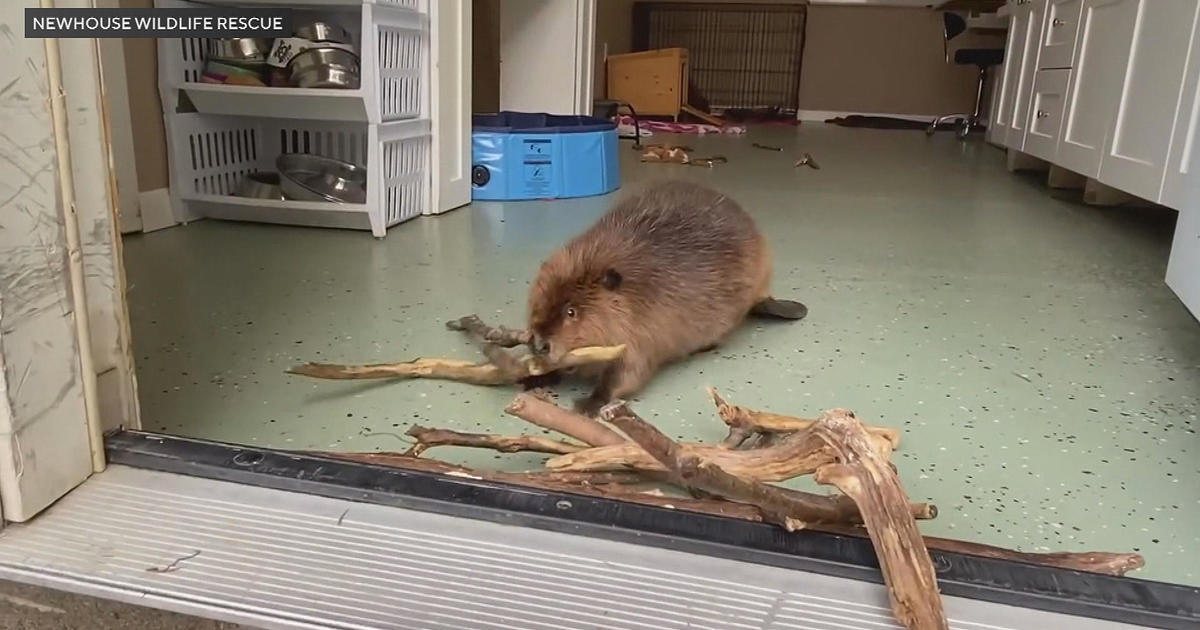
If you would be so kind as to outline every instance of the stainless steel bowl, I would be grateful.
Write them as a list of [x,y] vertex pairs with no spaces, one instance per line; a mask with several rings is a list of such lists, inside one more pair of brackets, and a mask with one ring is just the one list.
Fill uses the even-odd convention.
[[366,202],[366,188],[367,172],[365,168],[348,162],[326,157],[308,154],[289,153],[278,156],[276,164],[280,174],[281,189],[285,197],[292,200],[321,201],[362,204]]
[[208,39],[208,59],[243,65],[249,64],[256,65],[264,64],[270,51],[272,40],[257,38],[231,38],[227,39]]
[[281,187],[281,178],[278,172],[256,172],[247,175],[243,178],[235,192],[235,196],[259,199],[285,200]]
[[299,87],[318,88],[357,89],[360,84],[359,56],[343,49],[331,47],[313,47],[305,50],[298,54],[290,61],[288,68],[292,83]]
[[295,29],[294,36],[314,42],[330,42],[344,44],[351,44],[351,39],[349,33],[341,27],[328,22],[317,21],[304,24]]

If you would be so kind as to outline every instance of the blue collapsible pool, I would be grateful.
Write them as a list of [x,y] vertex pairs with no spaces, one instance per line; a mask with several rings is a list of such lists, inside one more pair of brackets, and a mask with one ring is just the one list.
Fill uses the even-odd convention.
[[611,192],[620,186],[617,157],[618,141],[615,122],[588,116],[511,112],[481,114],[473,116],[472,149],[472,170],[473,200],[514,200],[583,197]]

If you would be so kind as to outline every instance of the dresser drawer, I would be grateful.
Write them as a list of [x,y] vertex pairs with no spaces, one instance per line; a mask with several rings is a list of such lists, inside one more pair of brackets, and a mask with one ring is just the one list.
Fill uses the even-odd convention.
[[1039,69],[1060,69],[1073,67],[1075,46],[1080,26],[1083,0],[1048,0],[1041,35],[1041,46],[1038,65]]
[[1029,118],[1024,141],[1024,152],[1047,161],[1054,160],[1061,131],[1067,91],[1071,70],[1066,69],[1040,70],[1036,75],[1031,95]]

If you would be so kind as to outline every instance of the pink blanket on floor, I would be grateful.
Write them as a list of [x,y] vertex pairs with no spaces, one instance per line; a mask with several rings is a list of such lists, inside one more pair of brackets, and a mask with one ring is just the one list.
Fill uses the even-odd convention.
[[[639,120],[639,124],[644,136],[647,131],[653,132],[657,131],[667,133],[690,134],[745,134],[747,129],[743,126],[731,125],[720,127],[714,125],[698,123],[686,123],[649,120]],[[619,115],[616,120],[621,135],[632,135],[634,131],[633,117],[626,115]]]

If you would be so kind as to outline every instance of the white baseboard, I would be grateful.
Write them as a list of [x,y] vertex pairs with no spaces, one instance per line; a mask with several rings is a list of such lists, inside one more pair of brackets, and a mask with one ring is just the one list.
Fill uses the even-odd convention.
[[150,232],[174,226],[178,224],[171,207],[169,189],[164,187],[140,192],[139,199],[142,227],[142,232]]

